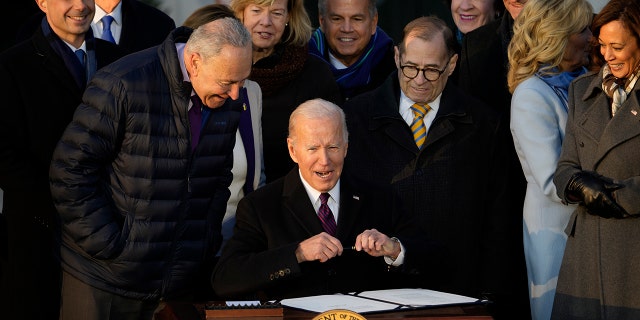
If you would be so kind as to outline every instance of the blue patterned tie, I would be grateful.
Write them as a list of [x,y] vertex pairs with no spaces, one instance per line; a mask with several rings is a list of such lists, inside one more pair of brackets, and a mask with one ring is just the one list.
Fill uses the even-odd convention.
[[104,40],[114,43],[116,43],[110,28],[111,24],[112,23],[114,19],[112,16],[106,15],[101,19],[103,26],[103,32],[101,38]]
[[322,223],[324,229],[329,235],[335,236],[337,227],[335,219],[327,203],[330,196],[328,193],[323,193],[320,195],[321,205],[318,211],[318,215]]

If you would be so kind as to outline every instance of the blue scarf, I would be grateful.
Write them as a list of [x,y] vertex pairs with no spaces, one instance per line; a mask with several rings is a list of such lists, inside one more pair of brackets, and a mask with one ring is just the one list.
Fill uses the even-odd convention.
[[[566,110],[568,110],[568,88],[571,82],[577,77],[587,72],[587,70],[584,66],[574,71],[569,72],[567,71],[556,74],[548,74],[545,72],[544,74],[539,71],[535,74],[539,78],[552,88],[561,100]],[[557,66],[550,70],[554,73],[558,71]]]
[[[360,58],[352,65],[344,69],[336,69],[333,65],[329,64],[339,86],[342,89],[346,96],[350,96],[355,89],[367,85],[370,80],[370,75],[373,68],[378,65],[383,58],[393,45],[393,40],[378,26],[376,32],[372,37]],[[318,27],[314,32],[309,43],[309,53],[329,62],[328,49],[323,32]]]

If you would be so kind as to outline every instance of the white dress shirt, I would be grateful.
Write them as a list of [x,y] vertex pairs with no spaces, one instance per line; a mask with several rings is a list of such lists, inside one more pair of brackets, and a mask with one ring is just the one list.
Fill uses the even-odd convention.
[[[410,99],[401,91],[401,94],[399,106],[399,112],[402,117],[410,127],[413,121],[414,117],[413,110],[412,112],[411,107],[415,102]],[[427,104],[431,107],[431,110],[424,116],[423,120],[427,134],[429,131],[429,129],[438,111],[442,93],[431,102]]]
[[[111,24],[111,31],[116,44],[119,44],[122,30],[122,13],[121,9],[122,5],[122,2],[119,2],[112,12],[107,15],[112,16],[114,20]],[[103,24],[101,20],[107,13],[101,8],[97,5],[95,5],[95,14],[91,25],[94,33],[94,37],[101,38],[103,31]]]
[[[331,210],[333,214],[337,226],[338,222],[338,217],[340,198],[340,179],[332,189],[328,191],[330,197],[327,202],[327,204]],[[300,178],[310,200],[313,205],[316,215],[321,205],[320,195],[322,192],[315,189],[308,184],[302,176],[301,172],[299,171]],[[404,261],[405,247],[399,242],[401,249],[401,251],[397,258],[394,260],[384,255],[385,262],[390,265],[395,266],[400,266]]]

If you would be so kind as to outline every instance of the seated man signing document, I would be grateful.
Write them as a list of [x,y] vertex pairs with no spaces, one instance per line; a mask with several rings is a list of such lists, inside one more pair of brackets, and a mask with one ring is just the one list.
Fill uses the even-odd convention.
[[297,163],[296,167],[284,177],[261,188],[243,198],[238,205],[234,234],[226,244],[212,278],[213,289],[221,298],[245,298],[269,300],[321,294],[341,293],[406,286],[414,275],[430,272],[427,262],[435,266],[442,255],[441,246],[427,240],[410,217],[401,214],[390,191],[369,189],[366,185],[359,185],[341,173],[347,152],[348,138],[344,113],[334,104],[318,98],[301,104],[290,116],[287,144],[291,158]]

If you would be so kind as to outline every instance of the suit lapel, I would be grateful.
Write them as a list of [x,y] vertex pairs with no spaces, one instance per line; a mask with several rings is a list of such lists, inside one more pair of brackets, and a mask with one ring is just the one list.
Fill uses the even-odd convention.
[[289,172],[285,178],[282,197],[283,197],[283,206],[307,233],[311,236],[318,234],[324,231],[320,221],[315,211],[307,193],[301,181],[297,167]]
[[[300,179],[297,167],[289,172],[285,178],[283,189],[283,206],[300,226],[303,229],[308,233],[309,237],[320,233],[324,231],[321,223],[309,199],[309,197]],[[353,192],[352,184],[345,179],[341,179],[341,188],[340,195],[341,199],[340,208],[337,225],[337,238],[343,240],[347,239],[361,212],[361,206],[360,195]]]
[[[350,232],[354,230],[354,226],[357,219],[361,212],[361,204],[360,195],[353,190],[352,185],[347,179],[342,178],[340,188],[341,188],[340,195],[340,211],[338,216],[337,231],[337,238],[342,241],[348,239]],[[345,246],[350,244],[343,243]]]
[[76,85],[76,81],[73,77],[62,59],[51,47],[47,40],[42,33],[40,28],[36,35],[33,39],[36,52],[36,56],[40,59],[40,63],[44,69],[50,73],[53,79],[58,79],[58,83],[67,88],[73,96],[78,96],[82,94],[81,89]]
[[[401,147],[415,154],[419,151],[413,139],[413,137],[410,133],[409,129],[406,125],[403,119],[403,126],[393,125],[392,126],[392,122],[398,122],[395,120],[390,120],[387,122],[391,125],[386,125],[384,131],[387,136]],[[379,123],[380,125],[384,125],[384,123]]]
[[424,150],[428,150],[429,146],[439,141],[452,133],[455,129],[455,127],[451,121],[452,118],[459,122],[472,123],[471,118],[467,114],[465,106],[469,105],[470,101],[464,101],[461,98],[461,94],[454,89],[452,83],[448,83],[443,91],[438,112],[428,132],[424,147]]
[[583,131],[587,133],[594,141],[599,141],[609,121],[603,121],[603,119],[610,119],[610,106],[606,96],[607,95],[601,94],[596,96],[594,102],[586,110],[582,116],[576,122],[576,126],[581,127]]
[[[640,135],[640,117],[639,100],[638,95],[640,91],[636,90],[631,92],[628,98],[612,119],[606,125],[601,135],[602,139],[598,145],[596,155],[597,162],[601,159],[612,149],[618,145],[636,136]],[[609,110],[605,108],[601,108],[607,111]]]
[[136,32],[129,32],[129,30],[136,21],[135,3],[127,0],[123,0],[121,9],[122,21],[122,27],[120,35],[119,44],[121,46],[128,48],[132,45],[133,37]]
[[369,106],[369,110],[371,115],[367,129],[372,132],[380,130],[391,140],[401,147],[414,154],[419,153],[410,130],[404,119],[400,116],[399,109],[400,90],[397,76],[397,72],[394,72],[381,87],[374,101],[381,102],[374,105]]

